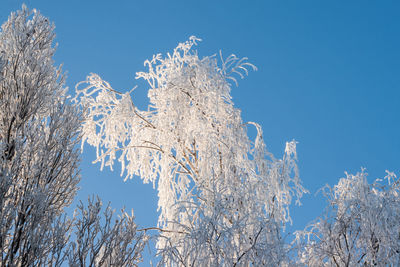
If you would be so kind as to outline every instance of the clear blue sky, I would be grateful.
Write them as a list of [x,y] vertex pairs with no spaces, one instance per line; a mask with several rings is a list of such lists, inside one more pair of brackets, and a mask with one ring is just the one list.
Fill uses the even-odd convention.
[[[400,175],[400,134],[400,5],[398,1],[183,1],[49,1],[24,1],[31,8],[36,8],[56,24],[57,41],[59,45],[55,59],[57,64],[63,63],[68,75],[67,85],[72,89],[91,72],[97,73],[112,84],[114,88],[123,91],[139,84],[139,89],[135,91],[135,102],[144,107],[146,103],[146,87],[134,79],[135,72],[144,70],[143,61],[155,53],[171,51],[177,44],[194,35],[203,39],[198,48],[200,54],[205,56],[216,53],[221,49],[225,55],[232,53],[247,58],[259,68],[232,90],[234,104],[242,110],[244,120],[256,121],[262,125],[267,146],[277,157],[282,155],[286,141],[294,139],[298,141],[298,152],[300,172],[304,185],[311,193],[303,198],[303,206],[292,208],[293,226],[288,230],[303,228],[305,224],[322,213],[325,203],[321,195],[314,195],[317,190],[326,184],[334,185],[345,171],[354,173],[365,167],[370,175],[370,180],[384,176],[386,168]],[[87,146],[83,155],[81,190],[77,198],[84,199],[90,194],[99,194],[105,202],[111,201],[114,208],[126,207],[134,209],[139,224],[143,226],[155,225],[157,219],[156,204],[156,193],[150,185],[142,185],[140,179],[123,182],[118,171],[99,171],[99,165],[90,165],[95,155]],[[0,20],[4,22],[11,11],[21,8],[22,0],[0,0]]]

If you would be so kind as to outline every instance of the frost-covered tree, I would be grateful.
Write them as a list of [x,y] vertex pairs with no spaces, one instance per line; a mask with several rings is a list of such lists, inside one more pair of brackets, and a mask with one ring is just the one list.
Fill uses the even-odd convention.
[[117,220],[113,221],[113,216],[114,212],[109,205],[106,208],[102,213],[102,202],[98,197],[95,199],[89,198],[87,207],[81,202],[78,206],[78,215],[74,223],[74,235],[69,249],[66,253],[69,266],[118,266],[122,267],[129,266],[137,266],[142,259],[141,254],[146,244],[147,237],[137,231],[137,227],[135,223],[133,214],[129,215],[123,209]]
[[[174,266],[232,266],[254,264],[276,266],[288,261],[282,235],[282,227],[290,221],[289,206],[294,196],[299,199],[305,191],[300,182],[296,162],[296,141],[288,142],[282,159],[277,159],[267,151],[263,141],[261,127],[254,122],[243,123],[239,110],[234,108],[230,93],[232,82],[236,83],[235,76],[243,77],[253,66],[244,59],[239,59],[233,55],[219,62],[215,56],[200,58],[192,48],[199,39],[191,37],[189,41],[179,44],[172,54],[163,57],[159,54],[144,63],[149,71],[137,73],[137,77],[146,80],[149,85],[148,95],[150,104],[147,110],[140,110],[134,104],[131,97],[132,92],[120,93],[94,73],[77,86],[77,99],[86,110],[82,130],[83,142],[95,147],[97,152],[96,162],[101,162],[101,166],[112,167],[116,159],[121,163],[122,173],[126,179],[138,176],[157,187],[159,216],[158,226],[149,229],[158,229],[160,233],[157,244],[161,265]],[[247,127],[256,127],[257,136],[253,142],[248,138]]]
[[[79,255],[81,262],[86,255],[105,263],[96,265],[110,266],[109,262],[116,262],[116,266],[127,266],[117,262],[128,258],[128,263],[135,263],[139,260],[142,247],[142,234],[133,235],[136,229],[132,216],[123,214],[119,222],[110,227],[112,212],[108,207],[105,213],[106,224],[99,228],[98,208],[102,203],[92,201],[87,208],[80,207],[80,214],[70,219],[64,213],[64,208],[71,204],[78,189],[77,185],[80,179],[78,166],[79,162],[79,152],[76,145],[79,141],[78,130],[81,120],[77,107],[71,104],[66,97],[65,77],[60,67],[55,67],[52,58],[55,51],[53,44],[54,36],[54,26],[43,16],[36,11],[30,11],[23,5],[22,10],[11,14],[7,22],[2,25],[0,36],[0,266],[59,266],[69,258],[71,265],[75,264],[75,255]],[[84,254],[79,250],[84,239],[85,249],[101,249],[100,253]],[[138,244],[135,254],[126,243]],[[115,252],[114,244],[121,250]],[[96,233],[89,236],[84,236],[89,232]],[[99,239],[96,232],[101,231]]]
[[363,171],[354,175],[346,174],[345,178],[340,179],[339,183],[332,188],[326,186],[324,193],[329,201],[325,216],[319,218],[308,226],[304,231],[297,232],[297,240],[300,244],[299,261],[307,266],[400,266],[400,184],[394,173],[388,172],[383,182],[380,178],[370,185],[366,178],[367,174]]
[[[32,13],[24,6],[21,11],[11,14],[7,22],[3,24],[0,36],[0,53],[4,63],[1,71],[3,78],[0,83],[0,245],[2,266],[39,265],[54,259],[46,257],[54,254],[50,251],[66,245],[66,241],[63,235],[58,235],[59,231],[66,231],[69,225],[69,220],[58,220],[64,208],[71,203],[76,192],[79,180],[78,161],[78,154],[75,148],[77,140],[77,130],[80,122],[75,108],[67,103],[65,97],[64,76],[59,68],[54,67],[52,59],[55,50],[52,44],[54,38],[53,27],[48,20],[37,12]],[[53,243],[54,247],[48,245]]]

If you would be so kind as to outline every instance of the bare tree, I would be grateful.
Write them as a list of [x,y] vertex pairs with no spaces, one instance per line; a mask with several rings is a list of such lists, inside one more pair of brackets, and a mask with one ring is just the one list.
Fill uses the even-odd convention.
[[[76,146],[79,141],[78,130],[81,120],[78,108],[70,103],[66,95],[65,78],[60,67],[55,67],[52,59],[55,49],[53,45],[54,37],[54,25],[35,10],[30,11],[23,5],[22,10],[11,14],[7,22],[3,23],[0,35],[0,266],[58,266],[74,255],[76,245],[81,239],[69,239],[74,228],[80,238],[84,230],[81,226],[89,214],[93,214],[93,205],[99,206],[99,202],[90,202],[87,211],[80,207],[82,217],[68,218],[64,213],[64,208],[70,205],[78,189],[77,185],[80,180],[79,169],[79,152]],[[129,247],[128,242],[142,242],[143,235],[135,235],[136,227],[132,216],[122,215],[121,220],[111,227],[112,211],[108,208],[105,214],[106,225],[99,229],[98,225],[100,218],[96,214],[94,223],[88,225],[90,231],[103,231],[107,238],[107,242],[90,238],[89,247],[102,242],[108,246],[117,245],[121,252],[105,247],[102,251],[102,257],[94,257],[99,261],[96,265],[108,266],[110,262],[118,266],[123,266],[127,263],[133,265],[140,257],[141,243],[134,252]],[[125,239],[121,240],[121,233],[126,233]]]
[[308,226],[305,230],[297,232],[297,241],[300,246],[299,253],[299,261],[307,266],[400,266],[400,192],[399,181],[394,174],[389,172],[385,178],[386,182],[378,179],[373,184],[369,184],[366,178],[367,174],[363,171],[355,175],[346,174],[333,189],[327,186],[324,192],[328,200],[328,206],[325,216],[319,218]]
[[89,199],[87,207],[81,202],[78,208],[79,216],[75,223],[75,240],[72,244],[72,249],[68,254],[69,266],[136,266],[142,260],[141,253],[146,243],[143,234],[138,232],[134,219],[133,213],[130,215],[123,211],[117,220],[113,222],[113,215],[114,211],[108,205],[101,215],[102,204],[99,198],[95,199]]
[[[157,183],[160,213],[158,226],[150,228],[159,230],[157,246],[161,265],[174,266],[233,266],[255,264],[278,265],[287,260],[282,235],[282,227],[290,221],[289,206],[293,197],[300,198],[305,191],[298,176],[296,161],[296,141],[288,142],[283,159],[277,159],[265,149],[260,125],[252,122],[246,123],[242,121],[240,111],[234,107],[230,96],[231,82],[236,82],[234,74],[243,78],[249,70],[256,68],[245,59],[240,59],[232,55],[220,63],[215,56],[200,58],[192,48],[200,40],[192,36],[189,41],[179,44],[175,50],[164,58],[159,54],[144,63],[149,71],[137,73],[137,78],[144,78],[148,83],[150,104],[148,110],[139,110],[132,101],[130,93],[120,93],[94,73],[86,81],[77,86],[78,99],[86,110],[82,131],[83,141],[97,148],[97,162],[112,168],[117,157],[128,179],[138,174],[145,182]],[[247,136],[247,126],[254,126],[258,134],[253,142]]]

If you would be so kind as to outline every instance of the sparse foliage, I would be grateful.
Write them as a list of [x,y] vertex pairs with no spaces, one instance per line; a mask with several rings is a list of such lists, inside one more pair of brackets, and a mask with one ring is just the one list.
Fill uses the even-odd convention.
[[[132,101],[130,93],[120,93],[95,74],[90,75],[86,81],[77,86],[77,98],[86,110],[82,131],[83,141],[95,147],[97,152],[97,162],[112,168],[115,160],[120,161],[125,179],[138,175],[146,182],[157,184],[160,214],[158,224],[160,232],[157,244],[158,251],[161,258],[160,265],[177,266],[230,266],[252,264],[278,265],[287,260],[281,233],[282,228],[290,219],[288,208],[294,195],[298,200],[305,191],[299,180],[296,162],[296,141],[288,142],[283,159],[277,159],[267,151],[263,141],[261,127],[254,122],[244,123],[238,109],[234,108],[230,94],[231,86],[229,81],[237,82],[233,74],[244,76],[250,68],[256,68],[245,60],[232,55],[219,65],[216,56],[200,58],[192,48],[199,39],[191,37],[189,41],[179,44],[175,50],[164,58],[159,54],[144,63],[149,71],[137,73],[137,78],[144,78],[150,86],[148,93],[150,104],[148,110],[139,110]],[[250,141],[247,135],[247,126],[254,126],[258,132],[255,141]]]

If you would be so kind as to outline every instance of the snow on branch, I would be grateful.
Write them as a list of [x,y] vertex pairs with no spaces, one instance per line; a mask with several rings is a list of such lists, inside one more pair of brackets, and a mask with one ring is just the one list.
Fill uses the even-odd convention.
[[[171,53],[164,57],[158,54],[145,62],[147,72],[138,72],[135,78],[147,80],[148,86],[149,106],[147,110],[139,110],[133,103],[133,94],[118,92],[96,74],[91,74],[86,81],[78,84],[76,101],[84,107],[85,119],[81,130],[83,142],[96,147],[97,155],[95,162],[101,162],[101,167],[106,166],[112,167],[115,160],[120,162],[125,179],[139,176],[145,182],[151,182],[158,189],[159,227],[163,230],[157,245],[164,264],[196,262],[203,264],[212,264],[222,261],[228,265],[234,265],[235,261],[246,262],[266,262],[274,257],[280,261],[285,257],[279,229],[290,221],[289,206],[293,197],[299,199],[306,190],[301,186],[296,163],[296,145],[294,141],[287,144],[284,159],[276,159],[266,150],[260,125],[253,123],[259,132],[254,142],[247,137],[247,124],[243,123],[239,110],[234,107],[230,93],[231,87],[229,80],[235,80],[234,75],[244,78],[249,69],[257,69],[244,58],[240,59],[233,54],[220,62],[213,56],[200,58],[193,48],[200,39],[192,36],[188,41],[179,44]],[[195,242],[207,242],[198,245],[196,252],[192,251]]]

